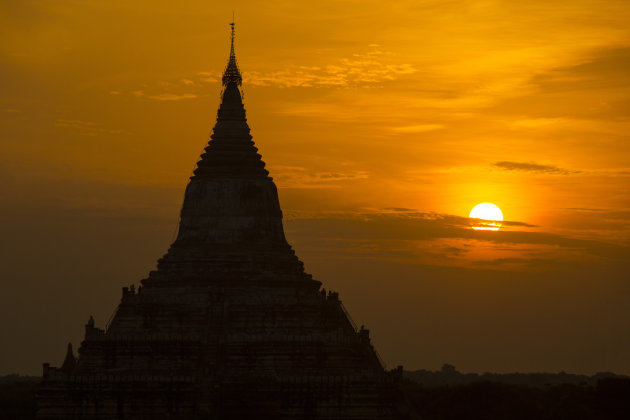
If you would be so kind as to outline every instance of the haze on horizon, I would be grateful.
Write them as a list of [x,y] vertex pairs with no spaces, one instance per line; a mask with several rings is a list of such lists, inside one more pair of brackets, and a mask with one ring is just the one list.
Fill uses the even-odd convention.
[[[630,28],[630,4],[622,0],[518,3],[506,1],[323,1],[315,5],[283,1],[216,4],[199,1],[170,3],[107,1],[26,2],[0,1],[0,142],[0,214],[3,220],[0,373],[39,374],[42,361],[61,362],[68,339],[78,347],[89,314],[103,327],[118,303],[120,288],[144,279],[172,241],[185,186],[215,120],[220,88],[219,77],[227,61],[232,7],[236,10],[237,55],[244,78],[245,103],[254,140],[278,186],[288,239],[310,272],[328,289],[337,290],[356,322],[370,328],[376,348],[391,367],[402,363],[406,369],[436,369],[449,362],[463,372],[564,371],[588,374],[603,371],[630,374],[628,321],[630,317]],[[499,205],[506,220],[499,232],[472,231],[466,215],[482,201]]]

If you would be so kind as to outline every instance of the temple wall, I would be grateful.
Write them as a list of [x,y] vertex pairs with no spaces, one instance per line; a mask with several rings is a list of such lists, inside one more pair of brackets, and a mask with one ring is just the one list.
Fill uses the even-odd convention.
[[286,244],[282,223],[282,214],[279,207],[276,187],[272,181],[264,179],[222,179],[200,178],[191,181],[187,188],[183,208],[182,207],[178,241],[199,241],[220,244],[243,244],[248,247],[254,246],[263,246],[266,242]]

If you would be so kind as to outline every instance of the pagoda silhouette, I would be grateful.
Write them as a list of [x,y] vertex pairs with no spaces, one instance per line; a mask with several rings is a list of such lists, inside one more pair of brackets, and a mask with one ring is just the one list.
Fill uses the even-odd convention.
[[403,368],[387,371],[370,342],[369,330],[355,327],[336,292],[328,292],[308,274],[285,238],[277,190],[252,140],[242,100],[242,79],[234,51],[234,26],[232,22],[231,52],[222,80],[221,102],[211,138],[186,188],[177,238],[140,286],[123,287],[121,300],[111,322],[103,329],[96,327],[92,316],[85,326],[85,337],[75,359],[71,344],[60,369],[44,363],[42,384],[38,394],[38,419],[332,419],[397,419],[398,385]]

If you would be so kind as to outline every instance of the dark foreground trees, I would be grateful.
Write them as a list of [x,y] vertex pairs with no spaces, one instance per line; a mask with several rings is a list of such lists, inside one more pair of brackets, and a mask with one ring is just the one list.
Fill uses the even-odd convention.
[[0,378],[0,419],[7,420],[35,419],[36,410],[35,399],[35,394],[39,385],[39,378],[29,377],[24,377],[16,375],[9,375]]
[[[544,389],[520,385],[515,385],[492,382],[480,382],[457,386],[427,387],[407,379],[403,383],[403,390],[405,398],[410,406],[410,419],[435,420],[548,420],[625,420],[630,418],[630,378],[607,378],[598,380],[596,386],[568,384],[551,386]],[[39,384],[38,379],[13,376],[0,378],[0,420],[27,420],[35,419],[36,408],[34,396]]]
[[601,379],[595,386],[567,384],[552,386],[545,389],[491,382],[481,382],[458,386],[429,388],[408,380],[403,383],[404,391],[413,410],[413,418],[425,420],[453,420],[457,419],[476,420],[604,420],[630,419],[630,379],[622,378]]

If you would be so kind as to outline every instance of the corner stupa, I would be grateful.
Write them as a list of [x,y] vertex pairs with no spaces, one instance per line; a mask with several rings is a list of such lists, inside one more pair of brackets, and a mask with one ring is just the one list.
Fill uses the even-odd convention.
[[70,345],[61,369],[44,364],[43,379],[38,395],[38,419],[131,419],[136,420],[197,419],[397,419],[398,386],[402,368],[386,371],[371,343],[368,330],[356,328],[336,293],[327,292],[308,274],[286,240],[276,187],[251,137],[242,100],[242,79],[234,51],[234,26],[232,22],[231,52],[222,80],[222,98],[211,138],[186,188],[177,238],[140,286],[123,287],[121,300],[111,322],[101,329],[91,317],[85,326],[85,337],[75,358]]

